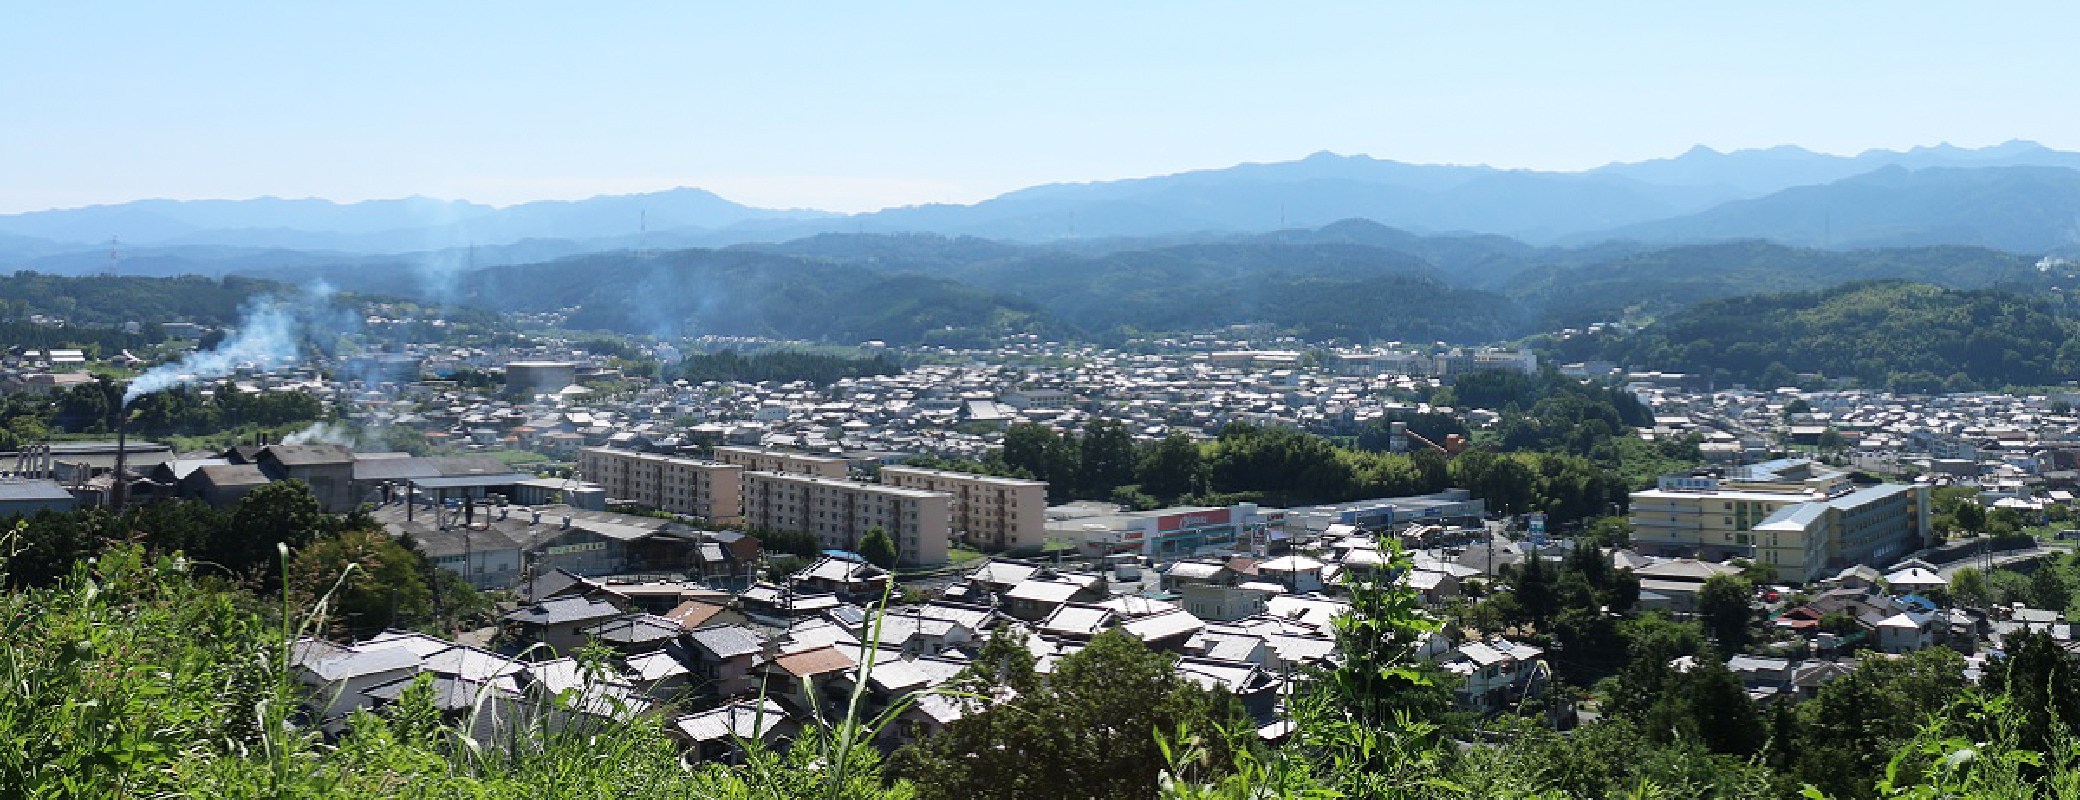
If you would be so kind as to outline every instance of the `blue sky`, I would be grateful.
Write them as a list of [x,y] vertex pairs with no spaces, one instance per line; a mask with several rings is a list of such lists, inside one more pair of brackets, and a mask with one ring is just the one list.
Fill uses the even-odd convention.
[[428,2],[276,3],[13,3],[0,25],[0,213],[157,197],[317,196],[345,200],[424,194],[499,204],[699,185],[744,203],[853,211],[918,202],[970,202],[1033,183],[1111,179],[1300,157],[1321,149],[1408,161],[1567,170],[1676,154],[1699,142],[1722,150],[1793,143],[1836,154],[1944,142],[1976,147],[2019,137],[2080,150],[2079,4],[1793,3],[1002,3]]

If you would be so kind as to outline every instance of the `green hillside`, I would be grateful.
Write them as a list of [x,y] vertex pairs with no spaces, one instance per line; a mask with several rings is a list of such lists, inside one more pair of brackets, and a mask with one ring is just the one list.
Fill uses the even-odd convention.
[[1565,359],[1604,358],[1635,367],[1709,372],[1724,380],[1766,385],[1781,383],[1792,373],[1817,373],[1832,378],[1853,378],[1862,385],[1904,391],[1954,391],[2001,386],[2054,384],[2080,375],[2080,328],[2060,301],[2031,299],[1995,290],[1952,290],[1925,284],[1887,281],[1851,284],[1818,291],[1714,299],[1677,312],[1635,332],[1576,336],[1557,343],[1554,356]]

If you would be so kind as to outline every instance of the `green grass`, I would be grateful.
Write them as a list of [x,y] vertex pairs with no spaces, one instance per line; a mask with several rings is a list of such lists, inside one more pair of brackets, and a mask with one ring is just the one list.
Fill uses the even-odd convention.
[[86,371],[97,376],[104,376],[116,381],[127,381],[142,373],[137,370],[121,367],[105,363],[95,363],[87,366]]

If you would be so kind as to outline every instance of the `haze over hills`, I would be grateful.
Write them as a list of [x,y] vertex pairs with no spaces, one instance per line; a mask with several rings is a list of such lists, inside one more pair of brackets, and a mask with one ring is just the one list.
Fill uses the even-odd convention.
[[1832,251],[1751,241],[1658,248],[1622,242],[1583,248],[1535,247],[1500,236],[1416,236],[1361,219],[1324,226],[1182,244],[1129,241],[1095,252],[927,234],[829,234],[782,244],[645,253],[622,251],[587,254],[526,265],[461,268],[433,274],[421,266],[396,262],[298,271],[297,278],[323,278],[340,289],[458,301],[498,313],[567,311],[570,326],[645,335],[724,334],[850,342],[877,338],[900,344],[974,342],[1014,331],[1112,341],[1138,333],[1204,329],[1242,322],[1266,322],[1313,339],[1489,342],[1598,321],[1650,321],[1698,302],[1766,291],[1821,289],[1864,279],[1902,279],[1961,289],[1995,288],[2038,294],[2072,283],[2071,274],[2038,269],[2035,257],[1961,246]]
[[1944,244],[1983,246],[2020,252],[2072,251],[2080,247],[2080,171],[2057,167],[2011,166],[1970,168],[1936,167],[1914,170],[1893,166],[1822,185],[1789,188],[1760,198],[1734,201],[1694,214],[1638,224],[1578,237],[1580,241],[1626,238],[1660,242],[1712,241],[1733,238],[1766,238],[1790,244],[1847,248]]
[[[341,204],[319,199],[157,200],[0,216],[0,257],[9,266],[73,273],[102,270],[110,237],[121,238],[124,257],[155,273],[219,273],[275,256],[293,264],[310,260],[265,251],[307,250],[348,262],[356,255],[415,253],[414,259],[450,258],[475,245],[479,264],[513,263],[612,249],[663,249],[787,241],[827,233],[925,232],[1074,247],[1084,239],[1166,239],[1176,244],[1364,218],[1416,234],[1459,231],[1511,236],[1534,244],[1583,243],[1618,237],[1687,242],[1715,238],[1776,238],[1790,243],[1841,246],[1942,243],[2048,250],[2076,241],[2060,195],[2080,155],[2019,141],[1978,149],[1942,146],[1834,157],[1790,146],[1723,153],[1700,147],[1673,158],[1613,164],[1581,172],[1546,172],[1477,166],[1419,165],[1357,155],[1316,154],[1296,161],[1251,164],[1128,180],[1034,186],[970,205],[922,205],[852,215],[747,207],[695,188],[501,207],[420,197]],[[2049,210],[2001,223],[1956,221],[1946,216],[1999,191],[2017,208],[2048,202]],[[1890,181],[1922,197],[1916,203],[1812,200],[1794,189],[1884,189]],[[1858,203],[1868,218],[1830,234],[1813,230],[1799,203]],[[2022,167],[2039,167],[2040,186],[2012,180]],[[530,243],[511,255],[489,249]],[[181,250],[196,245],[244,250]]]
[[1485,342],[1606,320],[1650,321],[1702,301],[1770,291],[1818,290],[1858,280],[1901,279],[1959,289],[2055,290],[2071,276],[2035,268],[2042,255],[2080,249],[2080,155],[2017,141],[1976,151],[1944,146],[1836,157],[1794,148],[1719,153],[1699,148],[1674,158],[1565,174],[1416,164],[1324,153],[1293,161],[1114,182],[1030,187],[970,206],[919,206],[850,216],[750,208],[698,189],[497,207],[420,198],[339,205],[320,200],[154,201],[0,217],[0,267],[75,275],[110,271],[109,247],[93,238],[95,228],[132,223],[113,271],[140,275],[236,275],[292,282],[322,280],[351,291],[475,304],[496,312],[571,311],[570,324],[640,334],[723,333],[841,341],[973,341],[1016,330],[1099,338],[1265,321],[1319,339]]
[[244,200],[152,200],[0,216],[0,234],[59,243],[104,245],[112,235],[135,245],[162,247],[194,245],[332,250],[362,253],[393,253],[472,244],[509,244],[528,239],[586,239],[641,235],[643,230],[710,229],[763,220],[805,220],[838,216],[827,212],[754,208],[733,203],[705,190],[681,188],[643,194],[600,196],[580,201],[541,201],[500,208],[467,202],[415,197],[341,204],[317,198],[293,199],[266,197]]

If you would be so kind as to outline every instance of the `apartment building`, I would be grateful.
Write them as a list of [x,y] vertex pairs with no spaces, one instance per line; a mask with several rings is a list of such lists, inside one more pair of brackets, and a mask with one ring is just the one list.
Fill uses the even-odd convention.
[[1044,546],[1048,487],[1046,482],[893,465],[880,468],[880,480],[886,485],[944,493],[952,495],[950,529],[954,538],[974,546],[991,549],[1037,548]]
[[716,461],[741,466],[751,471],[805,474],[838,480],[848,478],[847,463],[844,459],[811,455],[803,453],[752,447],[724,446],[713,449]]
[[1664,476],[1656,489],[1632,493],[1630,507],[1634,546],[1645,554],[1718,560],[1741,556],[1776,568],[1778,580],[1803,584],[1856,564],[1882,565],[1924,546],[1930,540],[1928,487],[1893,484],[1856,488],[1845,473],[1807,459],[1782,459],[1728,470],[1721,475]]
[[748,471],[743,474],[743,518],[750,526],[809,532],[828,548],[857,551],[859,542],[871,528],[880,527],[894,539],[903,564],[936,564],[946,562],[953,494],[795,473]]
[[603,486],[610,497],[651,508],[695,516],[715,522],[734,522],[741,518],[742,482],[746,467],[721,462],[601,448],[589,448],[580,452],[579,469],[586,480]]

